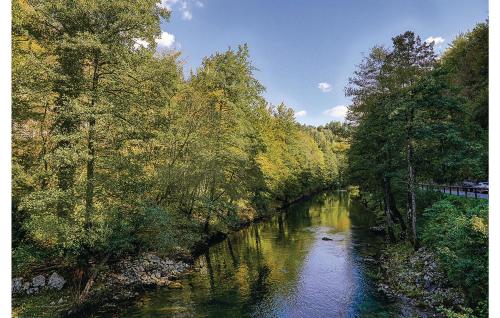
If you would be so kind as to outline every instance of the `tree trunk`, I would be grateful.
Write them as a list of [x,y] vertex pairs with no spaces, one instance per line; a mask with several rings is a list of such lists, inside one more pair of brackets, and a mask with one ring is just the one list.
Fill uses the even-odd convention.
[[398,209],[396,204],[393,192],[392,193],[390,181],[389,179],[387,185],[388,189],[388,193],[389,205],[393,222],[398,222],[400,225],[401,229],[400,238],[403,239],[406,237],[407,227],[404,219],[402,215]]
[[204,223],[204,233],[208,234],[209,233],[209,229],[210,217],[211,213],[209,210],[208,213]]
[[[91,227],[91,219],[93,210],[94,188],[94,174],[95,152],[95,126],[96,122],[94,114],[91,113],[88,121],[88,134],[87,145],[88,157],[86,165],[86,174],[87,178],[86,187],[86,194],[85,223],[85,227],[88,231]],[[97,101],[98,93],[97,93],[99,77],[99,55],[96,53],[93,63],[92,95],[91,105],[90,103],[91,112]]]
[[86,198],[85,221],[85,225],[86,229],[90,229],[91,225],[91,219],[93,207],[94,189],[94,162],[95,150],[94,146],[95,128],[95,119],[93,118],[89,120],[88,145],[88,156],[86,169],[87,171]]
[[386,232],[388,237],[391,242],[395,242],[396,241],[394,233],[394,229],[393,216],[391,210],[389,195],[390,190],[389,185],[390,182],[388,177],[384,176],[383,180],[384,200],[384,209],[386,220]]
[[86,272],[87,275],[82,275],[80,279],[80,281],[83,277],[88,276],[84,289],[80,292],[77,298],[77,302],[81,304],[82,303],[84,302],[90,293],[97,277],[99,274],[104,264],[106,264],[110,256],[109,254],[104,257],[100,263],[87,269],[82,271],[82,273]]
[[413,164],[414,150],[413,142],[412,137],[412,126],[411,126],[413,119],[413,110],[411,110],[409,115],[407,119],[407,135],[406,137],[407,149],[407,213],[408,225],[410,229],[410,240],[415,250],[418,249],[418,241],[416,229],[416,208],[415,185],[415,172]]
[[96,271],[94,271],[90,276],[86,283],[84,288],[83,290],[78,297],[78,303],[80,304],[84,302],[90,293],[91,290],[97,276],[98,272]]

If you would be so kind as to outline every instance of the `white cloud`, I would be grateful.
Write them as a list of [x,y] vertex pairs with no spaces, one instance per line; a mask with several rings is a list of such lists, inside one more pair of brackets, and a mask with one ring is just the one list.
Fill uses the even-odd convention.
[[199,0],[162,0],[158,2],[158,6],[165,8],[172,12],[175,11],[179,12],[182,19],[188,21],[193,18],[192,9],[195,7],[200,8],[204,8],[204,3]]
[[318,82],[318,87],[322,92],[327,93],[325,92],[329,92],[333,89],[332,88],[331,84],[330,84],[326,82],[320,82],[319,84]]
[[307,115],[307,111],[303,110],[297,112],[295,112],[295,116],[298,117],[302,117]]
[[440,44],[444,43],[445,39],[439,36],[437,37],[430,36],[424,41],[429,44],[433,42],[435,46],[439,46]]
[[186,11],[182,11],[182,18],[185,20],[191,20],[192,18],[192,13],[188,10],[184,10]]
[[173,45],[175,41],[175,37],[174,35],[167,32],[162,32],[160,38],[155,40],[158,46],[160,47],[169,48]]
[[157,4],[161,7],[165,8],[169,10],[172,10],[172,6],[176,4],[179,1],[177,0],[162,0]]
[[[175,36],[174,35],[167,32],[162,32],[160,38],[154,40],[159,48],[171,48],[174,44],[174,42],[179,50],[180,48],[180,43],[175,43]],[[134,43],[135,42],[133,46],[136,50],[142,47],[147,48],[148,48],[150,44],[148,41],[138,38],[134,39]]]
[[323,112],[323,114],[330,116],[334,118],[342,121],[344,120],[347,113],[347,106],[343,105],[339,105],[332,108],[328,109]]

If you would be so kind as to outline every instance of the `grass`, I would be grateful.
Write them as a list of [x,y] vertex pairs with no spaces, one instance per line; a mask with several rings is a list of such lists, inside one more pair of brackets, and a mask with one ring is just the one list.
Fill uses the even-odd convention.
[[[55,291],[44,291],[35,295],[25,295],[13,298],[12,301],[12,317],[17,318],[34,318],[57,317],[61,311],[68,310],[70,309],[72,302],[73,296],[70,291],[66,289],[67,290]],[[61,298],[65,301],[62,303],[58,303]]]

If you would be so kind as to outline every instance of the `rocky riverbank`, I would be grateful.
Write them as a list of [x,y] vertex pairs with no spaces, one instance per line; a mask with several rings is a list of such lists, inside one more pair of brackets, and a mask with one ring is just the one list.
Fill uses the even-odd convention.
[[[128,301],[141,295],[145,290],[155,288],[168,288],[173,289],[184,288],[178,279],[194,270],[200,270],[188,264],[194,257],[200,254],[211,245],[224,239],[229,233],[217,231],[212,233],[196,244],[192,251],[181,250],[174,253],[174,259],[166,257],[161,257],[154,253],[145,253],[136,257],[128,257],[111,264],[105,264],[101,266],[95,282],[85,302],[79,304],[75,303],[76,295],[75,287],[70,285],[71,277],[57,274],[64,282],[64,288],[54,289],[48,284],[42,288],[36,284],[42,279],[38,275],[32,278],[24,277],[13,278],[13,304],[15,317],[23,317],[25,312],[32,312],[32,307],[45,308],[44,312],[34,310],[35,314],[28,314],[28,316],[42,317],[66,316],[70,317],[87,316],[90,312],[101,311],[116,311],[118,304]],[[267,219],[272,214],[265,214],[241,220],[228,227],[228,232],[237,231],[253,223]],[[284,203],[277,204],[272,210],[276,210],[305,199],[322,190],[317,190]],[[46,281],[50,280],[50,272],[42,275]]]
[[152,253],[142,255],[140,258],[133,259],[129,258],[121,261],[114,266],[112,272],[101,275],[100,280],[104,286],[114,286],[112,285],[126,286],[138,284],[141,285],[164,286],[178,286],[177,279],[191,267],[183,261],[175,261],[168,258],[162,258]]
[[107,265],[100,269],[96,281],[85,302],[80,304],[73,303],[71,287],[66,283],[70,278],[61,275],[55,272],[51,274],[40,274],[30,279],[26,277],[15,277],[12,282],[12,291],[14,298],[14,317],[22,317],[31,312],[30,307],[45,307],[45,313],[35,312],[34,316],[38,317],[69,316],[84,316],[95,310],[106,311],[114,311],[119,303],[139,296],[145,289],[158,288],[169,288],[173,289],[184,288],[178,279],[193,269],[191,265],[183,261],[177,261],[151,253],[146,253],[134,258],[127,258],[113,264]]
[[436,255],[430,250],[424,247],[420,248],[418,251],[414,251],[412,247],[405,243],[399,243],[397,244],[387,245],[381,252],[378,261],[379,265],[378,282],[378,289],[387,296],[394,299],[399,299],[404,302],[409,303],[422,309],[422,317],[445,317],[452,313],[458,313],[462,314],[469,311],[465,306],[465,296],[459,289],[452,287],[439,266]]
[[41,274],[37,275],[30,279],[22,277],[17,277],[12,280],[12,295],[19,295],[24,294],[29,295],[38,293],[43,291],[52,289],[55,290],[61,290],[64,286],[66,284],[66,280],[60,275],[56,272],[52,272],[51,276]]

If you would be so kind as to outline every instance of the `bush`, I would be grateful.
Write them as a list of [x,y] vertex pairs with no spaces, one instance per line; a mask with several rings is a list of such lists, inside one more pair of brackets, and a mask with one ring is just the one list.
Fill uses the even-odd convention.
[[137,242],[142,250],[146,250],[167,253],[179,248],[183,249],[190,250],[200,241],[203,239],[199,223],[181,214],[156,207],[151,207],[146,209],[142,215],[136,220],[137,224]]
[[417,203],[416,201],[418,211],[417,212],[421,214],[425,211],[426,208],[430,207],[435,203],[443,199],[448,196],[442,193],[443,192],[435,191],[421,190],[417,190],[417,196],[416,194]]
[[469,305],[475,309],[475,314],[483,316],[487,308],[488,286],[488,203],[484,200],[475,200],[450,196],[435,203],[424,212],[424,222],[422,230],[422,240],[424,244],[435,249],[438,255],[441,264],[447,276],[452,284],[463,289],[468,299]]
[[50,261],[55,262],[57,256],[45,249],[30,244],[26,244],[22,243],[24,244],[20,244],[12,250],[12,272],[13,276],[22,276],[27,273],[38,267],[42,267]]
[[191,219],[184,215],[156,206],[142,206],[133,212],[129,211],[125,213],[121,211],[110,211],[104,227],[95,229],[96,234],[100,232],[101,236],[97,246],[93,246],[95,250],[114,257],[118,257],[129,254],[136,254],[142,251],[150,251],[165,254],[176,253],[180,249],[187,251],[191,249],[202,239],[202,235],[199,223]]

